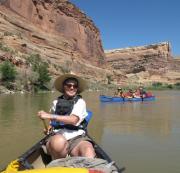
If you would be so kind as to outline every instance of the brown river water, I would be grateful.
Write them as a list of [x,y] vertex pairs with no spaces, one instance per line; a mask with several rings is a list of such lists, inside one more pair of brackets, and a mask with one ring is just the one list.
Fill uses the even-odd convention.
[[[119,166],[119,167],[124,166],[126,167],[125,173],[179,173],[180,171],[180,95],[180,91],[153,91],[157,98],[155,101],[146,102],[106,103],[100,103],[99,98],[100,92],[87,92],[83,93],[83,97],[87,103],[87,107],[93,112],[93,117],[88,127],[89,133],[94,139],[109,155]],[[34,95],[28,94],[0,95],[0,167],[1,169],[11,161],[15,159],[22,154],[41,138],[43,135],[43,124],[36,116],[37,111],[42,109],[48,111],[52,102],[58,95],[58,93],[48,93],[44,94],[38,94]],[[102,93],[105,94],[112,94],[110,93]]]

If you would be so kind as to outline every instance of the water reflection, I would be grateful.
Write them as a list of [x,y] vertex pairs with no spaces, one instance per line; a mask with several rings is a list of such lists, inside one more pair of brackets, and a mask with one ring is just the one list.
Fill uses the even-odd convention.
[[99,109],[100,105],[100,103],[98,99],[98,93],[94,92],[95,93],[89,93],[87,92],[83,94],[83,98],[85,99],[87,106],[87,108],[91,110],[93,113],[93,117],[88,126],[89,132],[91,136],[93,136],[97,143],[101,143],[104,127],[104,120],[102,118],[102,111],[103,110]]
[[142,102],[110,103],[103,103],[102,102],[101,107],[104,117],[105,124],[105,128],[108,128],[117,133],[150,133],[154,135],[167,135],[170,133],[171,129],[171,117],[172,119],[171,112],[172,106],[168,101],[166,105],[165,104],[158,100],[150,102]]
[[[88,127],[89,129],[89,134],[94,137],[95,141],[103,147],[117,163],[126,167],[128,173],[137,173],[142,172],[151,173],[162,172],[167,173],[171,172],[175,173],[179,171],[180,167],[178,163],[180,160],[180,149],[179,145],[180,141],[180,109],[179,105],[180,99],[180,91],[163,91],[159,92],[156,92],[157,100],[150,102],[115,103],[108,103],[102,104],[99,100],[99,92],[86,92],[82,94],[87,104],[88,109],[93,112],[93,117]],[[0,147],[0,166],[1,168],[10,161],[16,158],[25,151],[42,137],[43,125],[41,121],[36,116],[37,111],[42,109],[48,111],[52,102],[60,93],[49,93],[47,94],[39,94],[33,95],[29,94],[23,95],[18,94],[12,95],[0,95],[0,134],[1,138]]]

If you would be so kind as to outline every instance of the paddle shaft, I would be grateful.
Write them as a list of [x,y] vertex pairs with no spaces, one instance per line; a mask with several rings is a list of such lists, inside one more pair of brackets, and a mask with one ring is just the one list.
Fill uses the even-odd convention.
[[44,119],[42,119],[43,124],[46,131],[48,131],[48,127]]

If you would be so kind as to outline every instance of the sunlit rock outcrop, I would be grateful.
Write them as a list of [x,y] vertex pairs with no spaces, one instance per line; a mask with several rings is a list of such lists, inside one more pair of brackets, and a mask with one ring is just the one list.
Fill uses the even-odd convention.
[[136,47],[131,47],[122,49],[118,49],[110,50],[105,51],[107,59],[107,61],[113,70],[114,69],[117,73],[117,71],[121,71],[127,77],[125,81],[123,79],[119,78],[120,79],[116,82],[122,83],[126,83],[127,81],[130,83],[145,83],[149,84],[153,82],[171,83],[175,83],[180,81],[180,65],[176,63],[172,56],[171,50],[171,46],[169,42],[163,42],[161,43]]

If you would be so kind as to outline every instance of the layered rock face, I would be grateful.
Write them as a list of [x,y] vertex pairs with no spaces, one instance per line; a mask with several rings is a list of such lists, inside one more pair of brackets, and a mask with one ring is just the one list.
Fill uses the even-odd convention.
[[91,20],[87,16],[71,3],[65,0],[2,0],[0,6],[0,39],[1,43],[17,51],[18,55],[36,53],[40,54],[42,58],[50,64],[50,69],[52,74],[59,74],[71,71],[80,75],[85,75],[85,77],[90,78],[89,72],[93,74],[98,78],[104,78],[105,76],[98,67],[104,66],[104,51],[102,47],[99,31]]
[[150,84],[154,82],[158,82],[173,83],[180,82],[180,60],[173,60],[171,53],[171,45],[167,42],[145,46],[136,47],[121,49],[109,50],[104,53],[98,28],[94,25],[93,21],[89,18],[75,6],[67,0],[0,0],[0,62],[8,59],[20,69],[27,69],[26,57],[31,54],[39,54],[44,61],[48,62],[50,72],[53,77],[63,73],[72,72],[83,77],[92,82],[121,84],[124,85],[144,83],[145,84]]
[[125,78],[122,74],[119,78],[117,82],[122,83],[127,83],[127,81],[131,82],[132,83],[145,83],[149,84],[153,82],[175,83],[180,81],[180,67],[173,59],[171,53],[171,47],[169,42],[163,42],[161,43],[144,46],[136,47],[121,49],[117,49],[105,51],[107,59],[107,61],[110,65],[112,69],[114,69],[117,73],[117,71],[121,71],[126,77]]

